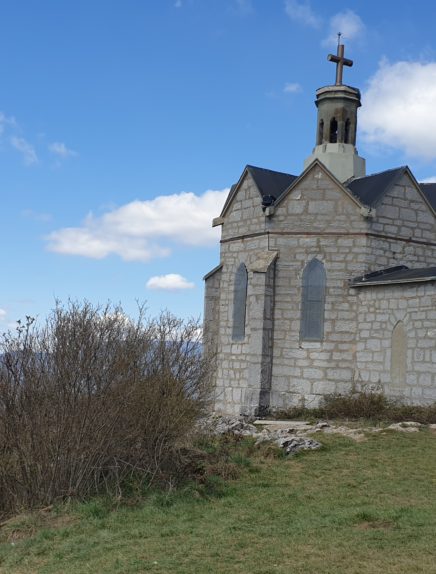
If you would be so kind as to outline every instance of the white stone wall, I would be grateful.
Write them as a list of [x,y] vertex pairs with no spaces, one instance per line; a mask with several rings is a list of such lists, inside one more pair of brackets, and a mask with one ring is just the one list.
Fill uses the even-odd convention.
[[329,175],[319,166],[315,166],[284,198],[280,200],[275,210],[274,216],[270,219],[267,229],[271,232],[284,232],[317,234],[324,233],[351,234],[366,233],[368,229],[368,223],[361,215],[359,205],[345,193]]
[[261,196],[256,185],[253,180],[251,175],[248,171],[242,182],[234,199],[231,203],[225,215],[225,222],[222,228],[222,240],[255,233],[262,233],[265,229],[265,219],[261,207]]
[[[423,403],[436,401],[436,283],[406,284],[381,287],[356,288],[359,306],[356,354],[356,380],[358,389],[369,387],[375,390],[382,390],[387,396],[404,398],[413,403]],[[398,321],[402,321],[407,335],[406,358],[406,379],[404,384],[400,387],[392,382],[392,367],[391,362],[393,330]]]
[[[248,370],[250,353],[251,327],[255,324],[256,318],[253,312],[255,308],[248,302],[253,300],[252,294],[253,282],[253,273],[250,269],[251,264],[256,258],[257,253],[264,250],[267,243],[267,236],[256,238],[249,238],[245,240],[237,240],[221,244],[221,258],[223,265],[221,277],[221,283],[219,307],[220,318],[219,323],[217,349],[218,360],[217,365],[216,410],[231,414],[239,414],[242,405],[252,401],[252,397],[246,397],[248,382]],[[248,283],[245,337],[243,341],[232,341],[233,300],[235,273],[241,263],[245,264],[248,270]]]
[[[367,249],[367,221],[362,217],[359,206],[320,168],[315,168],[278,206],[269,227],[271,231],[270,248],[277,249],[280,255],[277,263],[274,332],[274,347],[271,402],[272,408],[281,408],[293,404],[317,405],[324,394],[350,390],[353,382],[355,359],[355,341],[353,335],[356,331],[357,315],[356,297],[348,287],[349,280],[363,272]],[[300,342],[300,320],[303,271],[308,262],[315,257],[324,264],[327,278],[324,331],[324,340],[319,343]],[[292,231],[292,235],[279,233],[286,230]]]
[[[274,331],[270,401],[272,408],[278,408],[296,403],[316,404],[324,393],[343,392],[352,388],[355,346],[352,334],[356,331],[357,314],[356,295],[348,289],[348,280],[361,273],[365,263],[367,222],[360,213],[360,207],[318,166],[278,205],[273,217],[267,223],[267,233],[260,237],[232,240],[244,234],[253,220],[265,219],[261,210],[259,194],[252,193],[252,182],[246,179],[240,202],[237,196],[224,223],[221,258],[224,265],[221,283],[219,353],[217,384],[217,409],[227,412],[238,412],[258,399],[259,387],[253,384],[253,364],[258,370],[256,349],[260,349],[259,323],[270,324],[268,318],[260,314],[264,312],[264,302],[258,301],[259,295],[249,295],[257,279],[249,270],[249,288],[246,339],[242,342],[231,342],[234,273],[242,261],[248,268],[258,252],[266,250],[277,251],[279,255],[275,266],[272,326]],[[301,280],[305,265],[315,256],[324,263],[327,276],[325,327],[325,339],[320,343],[300,343],[300,328]],[[246,203],[248,191],[254,204],[248,212],[238,208],[242,201]],[[267,390],[267,380],[263,380],[263,391]],[[231,233],[228,229],[227,217],[230,221]],[[256,222],[258,231],[263,227]]]
[[385,194],[380,203],[376,208],[376,217],[369,220],[369,231],[375,235],[368,238],[368,247],[367,270],[375,270],[398,265],[406,265],[410,267],[419,267],[436,265],[436,224],[434,216],[420,192],[416,188],[407,174]]
[[[413,267],[436,265],[435,228],[434,216],[407,175],[391,189],[377,207],[375,219],[364,218],[358,204],[319,166],[315,166],[289,194],[279,202],[272,217],[267,218],[262,211],[260,194],[250,174],[246,175],[224,218],[222,233],[219,303],[215,293],[207,321],[214,314],[217,318],[216,339],[217,365],[216,410],[228,413],[253,412],[260,400],[269,400],[272,408],[281,408],[296,404],[317,405],[324,394],[344,393],[368,384],[378,386],[391,396],[399,392],[391,383],[391,347],[392,329],[399,320],[403,320],[407,330],[407,384],[404,389],[404,398],[422,403],[436,397],[436,375],[433,363],[436,359],[433,333],[436,329],[436,300],[433,285],[382,287],[355,289],[349,287],[349,280],[366,272],[401,264]],[[315,257],[324,263],[327,279],[324,332],[323,342],[300,342],[300,318],[302,275],[306,264]],[[235,273],[241,262],[248,268],[248,285],[245,340],[232,342],[233,293]],[[261,274],[254,263],[265,252],[277,252],[277,259],[267,272]]]
[[221,283],[222,267],[220,267],[206,278],[205,283],[204,311],[203,326],[203,343],[204,351],[212,361],[216,362],[218,347],[220,316],[220,303]]
[[[355,334],[357,327],[357,296],[348,286],[348,278],[355,276],[365,257],[365,238],[340,237],[323,238],[322,242],[316,237],[294,237],[291,246],[283,237],[278,244],[280,256],[277,262],[274,328],[274,345],[271,404],[276,408],[303,403],[307,405],[316,406],[323,394],[351,390],[354,376],[355,354]],[[324,330],[324,340],[320,342],[300,342],[300,322],[302,283],[302,277],[305,266],[314,257],[324,263],[327,279]]]

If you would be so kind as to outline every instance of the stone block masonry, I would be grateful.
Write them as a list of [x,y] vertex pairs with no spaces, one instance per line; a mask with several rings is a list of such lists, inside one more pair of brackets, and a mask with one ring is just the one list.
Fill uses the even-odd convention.
[[[436,400],[436,286],[434,282],[358,288],[349,286],[353,278],[385,267],[403,265],[414,267],[436,264],[436,237],[434,213],[407,173],[387,191],[369,217],[354,196],[341,186],[322,166],[314,164],[289,191],[281,196],[272,213],[266,214],[262,210],[259,189],[248,171],[244,177],[223,218],[220,267],[206,279],[205,325],[205,343],[216,357],[216,411],[229,414],[258,414],[269,408],[273,410],[297,405],[316,406],[325,395],[369,388],[415,403],[424,403]],[[322,264],[326,277],[322,338],[316,341],[302,340],[301,333],[303,286],[303,272],[314,258]],[[245,333],[241,340],[232,340],[235,273],[242,263],[246,266],[248,279]]]

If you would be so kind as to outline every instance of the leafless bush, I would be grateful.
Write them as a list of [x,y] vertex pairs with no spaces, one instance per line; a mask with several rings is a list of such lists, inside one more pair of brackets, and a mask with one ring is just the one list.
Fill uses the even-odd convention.
[[389,398],[382,393],[376,392],[363,391],[361,392],[352,392],[345,394],[336,394],[326,395],[321,402],[320,406],[316,408],[307,408],[303,406],[292,407],[286,410],[273,412],[275,418],[282,419],[305,419],[309,418],[322,419],[344,419],[355,420],[364,419],[375,422],[396,422],[413,421],[425,424],[436,424],[436,402],[426,405],[417,405],[407,404],[398,399]]
[[29,318],[13,333],[5,334],[0,342],[0,513],[9,513],[21,509],[50,504],[55,500],[68,497],[83,497],[104,491],[119,492],[128,476],[133,475],[149,482],[172,476],[177,470],[178,452],[197,421],[208,407],[210,370],[201,353],[198,323],[193,321],[184,322],[167,313],[154,320],[147,320],[141,308],[138,321],[131,322],[118,307],[96,307],[86,302],[82,304],[71,302],[64,308],[58,304],[42,327]]

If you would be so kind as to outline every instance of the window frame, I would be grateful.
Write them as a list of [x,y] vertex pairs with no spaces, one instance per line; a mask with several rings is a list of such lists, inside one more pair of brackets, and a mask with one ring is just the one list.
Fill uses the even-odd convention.
[[[325,308],[327,277],[324,264],[315,257],[305,265],[302,277],[302,282],[300,318],[300,342],[322,342],[324,338]],[[315,324],[313,314],[317,314]]]
[[232,326],[232,341],[241,341],[245,340],[246,328],[248,278],[248,272],[245,264],[242,261],[237,268],[234,275],[233,290]]

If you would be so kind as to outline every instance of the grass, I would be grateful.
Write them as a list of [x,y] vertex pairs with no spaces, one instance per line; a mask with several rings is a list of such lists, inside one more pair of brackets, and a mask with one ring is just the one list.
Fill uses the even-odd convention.
[[367,574],[436,573],[434,534],[436,530],[436,434],[426,430],[415,433],[385,432],[370,436],[360,444],[339,436],[322,436],[325,448],[288,459],[256,455],[252,447],[238,446],[232,460],[240,470],[239,478],[227,481],[213,475],[208,477],[201,489],[193,486],[167,493],[152,493],[139,505],[112,510],[107,501],[100,498],[64,511],[17,517],[0,530],[0,572],[9,574],[106,573],[247,574]]

